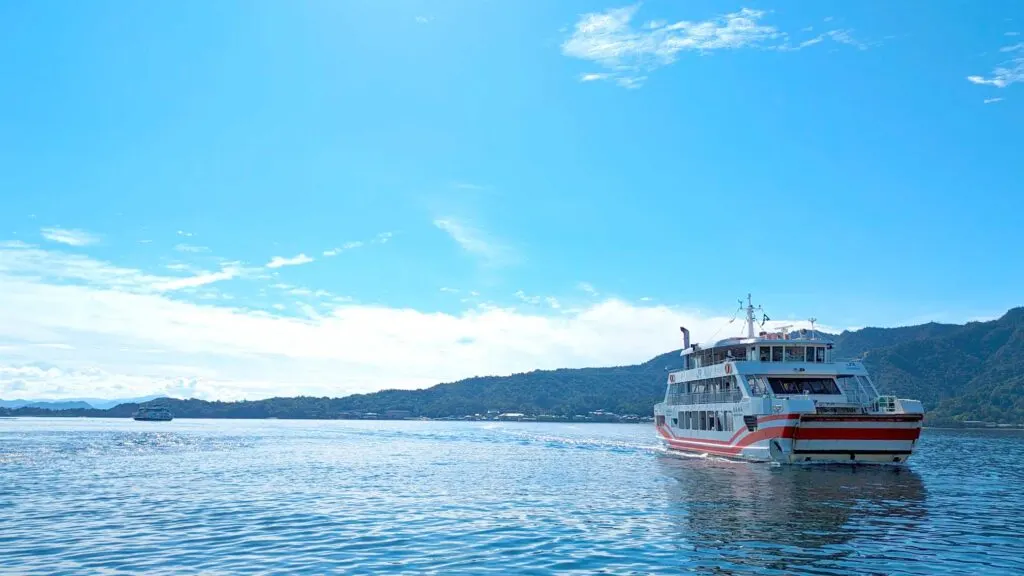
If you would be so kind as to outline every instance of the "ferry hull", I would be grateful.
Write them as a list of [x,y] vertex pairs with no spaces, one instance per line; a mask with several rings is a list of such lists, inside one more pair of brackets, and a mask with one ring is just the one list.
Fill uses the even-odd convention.
[[760,417],[754,430],[744,429],[735,433],[728,440],[684,436],[667,425],[659,425],[657,429],[667,447],[672,450],[759,462],[774,462],[785,464],[846,463],[903,464],[912,454],[920,435],[923,416],[919,414],[888,415],[828,416],[813,414],[787,414]]

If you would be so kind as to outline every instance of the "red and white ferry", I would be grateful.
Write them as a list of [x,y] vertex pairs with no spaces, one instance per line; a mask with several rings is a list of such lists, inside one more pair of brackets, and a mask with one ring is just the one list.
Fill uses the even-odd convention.
[[746,460],[785,463],[905,463],[915,449],[921,430],[924,413],[921,401],[879,395],[861,361],[835,361],[831,341],[818,337],[813,329],[793,335],[785,331],[755,333],[754,308],[748,295],[746,310],[747,338],[727,338],[706,347],[690,344],[688,330],[684,327],[684,369],[669,373],[665,400],[654,407],[656,429],[670,449]]

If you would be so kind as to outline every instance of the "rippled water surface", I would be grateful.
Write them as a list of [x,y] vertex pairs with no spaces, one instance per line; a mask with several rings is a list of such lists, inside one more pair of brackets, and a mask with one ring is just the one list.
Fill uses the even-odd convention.
[[660,450],[651,425],[402,422],[177,420],[160,424],[127,420],[0,418],[0,570],[12,573],[463,573],[616,573],[1011,574],[1024,572],[1024,433],[925,430],[920,450],[907,468],[787,468],[672,455]]

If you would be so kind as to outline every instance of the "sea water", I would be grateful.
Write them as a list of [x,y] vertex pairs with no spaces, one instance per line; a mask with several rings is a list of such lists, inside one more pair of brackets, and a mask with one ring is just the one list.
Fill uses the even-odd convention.
[[21,419],[0,419],[0,572],[23,574],[457,573],[536,574],[652,573],[807,574],[1024,574],[1024,432],[926,430],[908,467],[783,467],[677,455],[660,448],[652,425],[378,421],[178,420],[168,423],[110,419]]

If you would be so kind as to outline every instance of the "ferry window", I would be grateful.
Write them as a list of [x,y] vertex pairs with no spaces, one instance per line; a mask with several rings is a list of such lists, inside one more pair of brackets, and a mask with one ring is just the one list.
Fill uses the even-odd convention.
[[772,362],[782,362],[783,358],[783,346],[772,346]]
[[803,362],[805,356],[804,352],[805,348],[802,346],[787,346],[785,349],[785,362]]
[[680,428],[686,429],[687,427],[687,413],[685,412],[679,412],[678,415],[678,419],[681,424],[680,423]]
[[733,431],[733,413],[730,411],[726,411],[724,414],[724,422],[726,431]]
[[707,428],[706,415],[706,411],[698,411],[699,430],[706,430]]
[[760,346],[760,362],[767,362],[771,361],[771,346]]
[[678,422],[677,418],[672,418],[672,426],[674,427],[678,427]]
[[823,363],[825,362],[825,347],[816,347],[816,362]]
[[813,347],[807,347],[806,350],[806,354],[805,361],[808,362],[815,362],[815,356],[814,352],[815,348]]
[[773,391],[777,394],[801,394],[805,393],[814,394],[823,394],[836,395],[841,393],[835,382],[832,378],[795,378],[769,377],[768,379]]
[[721,411],[715,413],[715,419],[716,431],[724,431],[724,424]]
[[698,430],[698,415],[697,411],[690,411],[690,429],[694,430]]

